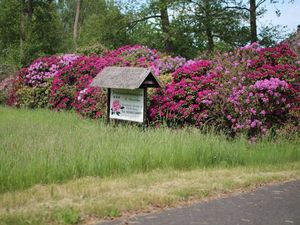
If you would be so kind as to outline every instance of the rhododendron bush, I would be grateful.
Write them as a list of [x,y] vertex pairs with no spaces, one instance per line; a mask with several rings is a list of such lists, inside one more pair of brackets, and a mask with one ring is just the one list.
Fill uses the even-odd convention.
[[163,57],[156,51],[143,46],[136,45],[134,46],[125,46],[113,51],[107,52],[102,56],[93,55],[89,56],[82,56],[70,54],[61,56],[53,56],[40,58],[34,61],[28,68],[24,68],[20,70],[14,83],[14,90],[11,92],[9,101],[11,105],[32,107],[48,107],[58,110],[67,110],[74,109],[83,116],[87,116],[93,118],[99,118],[105,113],[106,93],[100,88],[88,87],[94,77],[106,66],[128,66],[151,67],[158,77],[161,74],[168,74],[173,72],[185,62],[185,58],[165,56]]
[[211,66],[211,62],[209,61],[200,60],[188,64],[176,70],[173,75],[173,80],[171,83],[167,84],[165,90],[158,90],[156,94],[152,97],[152,101],[149,112],[151,120],[156,121],[161,121],[163,120],[169,124],[177,124],[181,125],[188,124],[193,124],[200,127],[208,118],[208,111],[211,103],[212,105],[211,97],[214,93],[214,87],[217,83],[218,73],[210,72]]
[[129,46],[124,46],[116,50],[109,52],[108,51],[105,55],[106,58],[116,58],[121,59],[124,63],[124,65],[131,66],[136,66],[147,67],[151,64],[149,63],[152,62],[160,58],[160,56],[156,50],[153,50],[148,48],[144,46],[136,45],[132,46],[128,45]]
[[269,48],[263,48],[254,43],[250,45],[225,54],[218,53],[210,60],[193,60],[187,61],[183,58],[164,55],[156,51],[143,46],[124,46],[116,50],[105,52],[102,56],[92,55],[88,56],[70,55],[44,57],[36,60],[27,68],[23,68],[19,71],[15,79],[10,79],[10,85],[5,84],[1,85],[10,88],[2,88],[9,97],[5,102],[10,105],[33,107],[49,107],[56,110],[67,110],[74,109],[83,116],[96,119],[106,114],[106,92],[100,88],[89,86],[95,76],[106,66],[127,66],[150,67],[155,75],[159,77],[165,84],[164,88],[149,92],[150,101],[149,114],[150,123],[158,125],[164,123],[173,126],[183,126],[188,125],[200,127],[205,126],[212,126],[216,129],[225,131],[233,135],[242,133],[252,137],[266,133],[272,128],[279,128],[288,125],[299,127],[299,112],[300,92],[299,88],[300,64],[295,55],[285,43]]
[[57,57],[58,56],[45,57],[35,60],[28,68],[26,73],[24,76],[24,83],[29,86],[42,86],[49,78],[53,78],[58,72],[60,69],[66,66],[72,65],[72,63],[76,60],[78,56],[71,54],[67,54],[69,55],[65,55]]
[[0,82],[0,104],[5,104],[9,102],[7,102],[9,97],[9,96],[12,91],[13,87],[13,83],[15,78],[12,76],[11,76],[7,77],[7,78]]
[[101,117],[101,111],[104,109],[100,109],[96,103],[97,102],[103,102],[103,99],[100,98],[102,89],[98,88],[88,87],[94,77],[106,66],[117,64],[120,60],[113,58],[104,58],[93,55],[89,57],[85,56],[81,56],[77,58],[75,62],[71,65],[67,66],[60,70],[54,78],[52,85],[49,101],[50,106],[55,109],[70,109],[74,108],[83,115],[88,115],[93,118]]
[[24,68],[19,71],[16,79],[14,82],[14,91],[10,95],[9,104],[14,105],[25,106],[33,108],[36,107],[45,107],[48,105],[48,101],[53,78],[55,77],[60,70],[66,66],[70,66],[76,60],[78,56],[71,54],[59,56],[53,56],[40,58],[34,61],[28,68]]
[[52,85],[49,103],[53,109],[70,109],[74,108],[77,112],[84,116],[87,116],[91,118],[98,118],[104,115],[106,108],[106,95],[101,88],[89,87],[89,86],[93,79],[101,70],[107,66],[132,66],[147,67],[151,66],[151,62],[153,62],[160,57],[156,51],[145,47],[136,45],[137,46],[125,46],[111,52],[107,52],[103,58],[95,55],[89,56],[80,56],[71,66],[67,66],[61,70],[59,72],[55,77]]
[[295,111],[299,110],[299,89],[296,84],[299,80],[300,72],[300,68],[296,61],[296,56],[285,43],[272,48],[261,48],[255,43],[228,54],[217,55],[214,61],[215,65],[214,70],[221,74],[219,83],[216,87],[216,93],[213,97],[212,101],[214,102],[210,111],[216,126],[224,128],[232,134],[241,133],[245,133],[250,136],[254,136],[265,133],[272,128],[277,128],[284,125],[286,121],[291,120],[297,126],[299,122],[299,117],[292,118]]

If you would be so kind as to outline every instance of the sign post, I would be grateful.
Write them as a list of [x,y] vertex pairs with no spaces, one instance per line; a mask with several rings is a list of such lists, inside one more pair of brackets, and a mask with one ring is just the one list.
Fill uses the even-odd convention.
[[110,121],[110,107],[108,107],[110,104],[110,100],[111,90],[109,87],[107,90],[107,118],[106,119],[108,124]]
[[140,123],[146,123],[147,119],[147,87],[155,87],[157,88],[162,86],[158,78],[153,75],[150,69],[145,68],[133,67],[107,67],[96,76],[91,85],[94,87],[98,87],[107,88],[107,121],[116,120],[128,121]]

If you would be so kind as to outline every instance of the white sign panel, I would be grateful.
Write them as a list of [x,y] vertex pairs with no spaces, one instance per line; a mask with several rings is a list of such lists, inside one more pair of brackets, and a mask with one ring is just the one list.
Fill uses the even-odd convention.
[[113,119],[117,119],[138,122],[143,123],[144,115],[144,89],[127,90],[125,89],[111,89],[110,104],[110,118]]

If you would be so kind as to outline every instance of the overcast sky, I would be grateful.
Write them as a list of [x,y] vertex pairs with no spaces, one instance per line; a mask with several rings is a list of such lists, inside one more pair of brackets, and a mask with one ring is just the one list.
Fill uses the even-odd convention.
[[[266,2],[265,6],[268,11],[264,14],[262,18],[259,18],[259,24],[267,25],[267,24],[271,23],[274,25],[286,25],[290,32],[292,32],[296,31],[298,25],[300,25],[300,0],[294,0],[293,4],[284,3],[286,4],[279,4],[281,3],[275,4],[267,3]],[[276,8],[280,10],[281,12],[281,16],[279,17],[275,14]],[[284,0],[279,0],[280,3]],[[286,3],[289,0],[285,0]]]

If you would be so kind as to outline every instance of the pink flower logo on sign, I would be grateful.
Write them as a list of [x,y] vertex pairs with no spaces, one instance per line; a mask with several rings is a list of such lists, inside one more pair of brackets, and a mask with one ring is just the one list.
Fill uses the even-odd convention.
[[120,113],[121,109],[125,109],[124,108],[121,104],[119,100],[114,100],[112,103],[111,114],[113,115],[115,114],[119,116],[121,112]]

